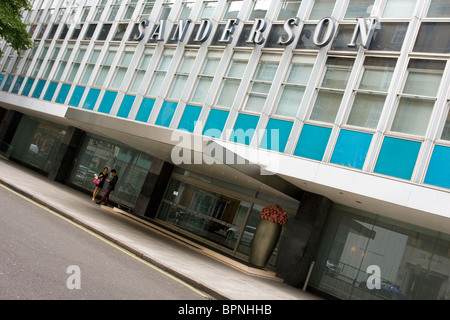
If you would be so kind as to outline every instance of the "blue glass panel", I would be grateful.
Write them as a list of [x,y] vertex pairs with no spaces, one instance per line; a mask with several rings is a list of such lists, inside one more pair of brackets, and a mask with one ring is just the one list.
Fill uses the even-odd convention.
[[0,87],[4,79],[5,75],[4,74],[0,74]]
[[33,98],[39,98],[41,95],[44,87],[46,83],[46,81],[44,80],[39,80],[32,95]]
[[239,114],[234,125],[233,132],[230,138],[230,142],[231,141],[248,145],[250,144],[254,134],[257,125],[260,117],[246,114]]
[[13,80],[14,78],[14,76],[13,75],[9,75],[6,80],[4,85],[2,91],[6,91],[5,92],[9,91],[10,88]]
[[450,147],[436,145],[433,152],[424,182],[428,184],[446,188],[450,188]]
[[157,125],[166,126],[164,127],[169,127],[178,103],[174,102],[164,101],[157,119],[155,123]]
[[203,135],[218,138],[221,136],[224,127],[228,117],[229,113],[228,111],[215,109],[211,109],[203,130]]
[[195,125],[200,115],[202,108],[198,106],[186,105],[183,115],[178,126],[178,129],[187,131],[192,132],[194,131]]
[[55,101],[58,103],[64,104],[65,102],[71,87],[71,85],[67,84],[62,84],[61,88],[60,89],[59,93]]
[[104,95],[101,103],[99,107],[98,112],[100,112],[109,114],[116,98],[117,94],[117,92],[106,91]]
[[409,180],[411,178],[421,145],[420,142],[406,140],[389,137],[385,137],[377,162],[374,172]]
[[122,101],[121,105],[117,114],[118,117],[127,118],[134,102],[136,96],[126,95]]
[[78,107],[85,90],[85,87],[81,87],[77,86],[76,88],[75,86],[74,92],[73,92],[70,100],[69,103],[70,106]]
[[135,120],[145,122],[147,122],[154,105],[155,101],[154,99],[146,98],[144,98],[141,104],[137,114]]
[[372,134],[360,132],[351,131],[347,130],[341,130],[330,162],[333,163],[359,169],[362,169],[372,138]]
[[32,87],[35,80],[36,79],[30,78],[28,78],[23,90],[22,91],[22,95],[24,96],[28,96],[30,92]]
[[18,94],[19,91],[21,87],[24,80],[24,77],[18,77],[11,92],[17,94]]
[[328,143],[331,132],[331,128],[316,126],[305,124],[302,129],[296,148],[294,152],[294,155],[311,159],[321,161]]
[[100,90],[91,88],[87,96],[83,106],[83,109],[86,109],[93,110],[95,106],[97,100],[100,93]]
[[54,82],[50,82],[50,83],[44,96],[44,100],[51,101],[55,92],[56,89],[58,85],[58,83]]
[[269,119],[260,147],[263,148],[275,151],[284,152],[291,130],[292,130],[293,122],[275,119]]

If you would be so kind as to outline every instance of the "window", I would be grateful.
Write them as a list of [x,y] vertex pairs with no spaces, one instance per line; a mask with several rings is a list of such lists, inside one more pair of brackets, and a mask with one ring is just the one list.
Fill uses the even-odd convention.
[[264,18],[266,15],[268,9],[269,9],[271,2],[272,1],[266,0],[254,0],[252,10],[250,14],[249,20],[254,20],[260,18]]
[[171,89],[170,89],[168,97],[174,99],[180,99],[191,70],[195,60],[198,51],[189,50],[185,50],[183,58],[175,74]]
[[386,2],[382,16],[382,18],[411,18],[413,14],[416,4],[417,0],[386,0]]
[[67,65],[67,62],[72,53],[73,49],[73,45],[68,45],[68,46],[66,49],[64,54],[59,63],[56,75],[55,74],[54,79],[58,81],[61,80],[61,77]]
[[164,79],[171,62],[175,51],[174,49],[165,49],[162,56],[158,66],[154,73],[152,84],[150,86],[148,93],[151,96],[157,96],[161,87],[162,83]]
[[118,49],[118,46],[110,46],[103,59],[103,61],[98,74],[97,73],[97,78],[95,82],[95,86],[103,86],[104,83],[108,74]]
[[204,1],[203,4],[202,12],[200,16],[200,19],[209,19],[212,17],[217,6],[217,1],[215,0],[213,1]]
[[139,89],[147,69],[150,61],[153,55],[154,49],[152,48],[146,48],[141,58],[138,66],[135,71],[129,90],[130,92],[137,93]]
[[185,0],[184,2],[183,0],[181,12],[179,16],[179,19],[188,19],[189,17],[195,2],[194,0]]
[[350,0],[347,9],[345,16],[345,19],[352,19],[360,17],[369,17],[371,13],[374,2],[374,0]]
[[129,0],[126,6],[125,12],[122,20],[127,21],[131,20],[131,19],[136,7],[137,0]]
[[124,23],[118,24],[116,32],[112,40],[113,41],[121,41],[123,38],[127,30],[128,24]]
[[335,120],[353,65],[354,60],[350,58],[336,57],[329,57],[327,60],[326,66],[321,84],[319,88],[316,100],[310,118],[312,120],[333,123]]
[[81,22],[85,22],[90,11],[91,7],[90,6],[86,6],[84,7],[83,8],[83,9],[80,20]]
[[440,53],[450,53],[450,39],[448,36],[448,31],[450,27],[450,22],[422,22],[414,47],[413,51],[417,52]]
[[295,17],[296,17],[302,1],[300,0],[283,0],[276,20],[280,20],[284,21],[290,18]]
[[238,0],[232,1],[228,0],[227,3],[226,9],[223,18],[223,20],[231,19],[233,18],[237,18],[237,17],[239,13],[242,9],[243,2],[242,0]]
[[399,94],[399,103],[391,129],[392,131],[417,135],[424,136],[426,132],[433,108],[435,100],[439,87],[446,61],[418,59],[411,59],[408,65],[406,80],[401,94]]
[[144,1],[144,3],[142,7],[141,13],[138,20],[140,21],[145,20],[149,20],[150,15],[152,10],[153,9],[155,0],[151,0],[149,1]]
[[221,106],[230,108],[232,104],[237,91],[241,82],[242,77],[247,66],[250,55],[250,53],[246,52],[240,52],[238,51],[234,53],[231,61],[225,76],[223,79],[221,91],[217,103],[220,107]]
[[27,72],[28,72],[32,61],[34,57],[36,52],[39,45],[39,42],[35,42],[33,45],[33,47],[30,52],[26,58],[25,62],[20,74],[21,76],[25,76]]
[[99,59],[102,47],[103,46],[98,46],[95,46],[87,63],[86,64],[84,73],[80,83],[86,85],[88,82],[92,73],[96,63]]
[[427,15],[427,17],[440,18],[449,18],[450,16],[450,2],[447,0],[431,0],[431,2]]
[[128,67],[133,57],[135,50],[136,52],[136,47],[134,46],[127,46],[124,50],[121,57],[119,62],[116,68],[115,74],[111,83],[110,87],[114,89],[119,89],[121,86],[123,80],[128,69]]
[[50,43],[45,43],[37,60],[35,65],[33,73],[32,72],[32,77],[36,77],[37,76],[39,72],[45,57],[49,48]]
[[160,15],[159,20],[167,20],[171,10],[173,6],[173,1],[165,0],[163,5],[162,10]]
[[59,46],[55,46],[53,51],[50,57],[49,57],[45,71],[42,77],[45,79],[49,79],[49,75],[54,65],[56,59],[59,53],[60,49],[60,44]]
[[[73,82],[78,71],[82,60],[85,54],[87,49],[87,45],[81,45],[76,56],[73,63],[72,62],[72,67],[67,79],[68,82]],[[87,79],[86,82],[87,84]]]
[[366,57],[358,87],[355,91],[355,95],[352,108],[348,119],[347,124],[356,126],[367,127],[372,129],[376,129],[382,111],[396,63],[396,59],[373,57]]
[[209,89],[213,80],[215,74],[218,68],[222,54],[222,52],[216,51],[209,51],[207,55],[206,59],[202,68],[199,75],[194,93],[191,99],[194,102],[200,103],[204,103],[209,92]]
[[97,7],[94,17],[93,21],[99,21],[102,15],[105,8],[106,2],[107,4],[107,0],[101,0],[98,6]]
[[97,40],[101,41],[105,41],[108,36],[110,30],[112,26],[112,24],[103,24],[99,34],[97,38]]
[[450,109],[448,109],[447,114],[447,115],[444,126],[443,131],[441,135],[441,139],[444,140],[450,140]]
[[275,110],[275,114],[284,116],[295,117],[302,100],[305,89],[309,79],[315,60],[315,56],[298,55],[294,55],[290,64],[288,73],[287,73],[285,78],[281,85],[281,92],[279,100]]
[[113,0],[111,6],[110,5],[110,10],[108,16],[107,21],[113,21],[115,20],[120,7],[121,1],[122,0]]
[[312,20],[319,20],[325,17],[331,17],[332,12],[336,2],[336,0],[316,0],[312,9],[309,19]]
[[85,34],[83,40],[91,40],[97,26],[97,24],[89,24]]
[[259,61],[258,65],[250,85],[246,103],[244,108],[248,111],[262,112],[266,100],[278,67],[282,55],[271,53],[263,53]]

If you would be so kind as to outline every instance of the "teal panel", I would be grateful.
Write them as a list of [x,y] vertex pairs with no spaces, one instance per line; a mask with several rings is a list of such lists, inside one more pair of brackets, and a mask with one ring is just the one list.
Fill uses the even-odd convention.
[[2,91],[6,91],[5,92],[9,91],[10,88],[13,80],[14,78],[14,76],[13,75],[9,75],[6,80],[4,85]]
[[127,95],[125,95],[122,101],[121,105],[117,114],[118,117],[127,118],[134,102],[135,98],[135,96]]
[[62,84],[61,88],[60,89],[59,93],[55,101],[58,103],[64,104],[65,102],[71,87],[71,85],[67,84]]
[[240,113],[237,118],[233,128],[233,132],[230,138],[230,142],[231,141],[248,145],[250,144],[254,134],[257,125],[259,120],[259,116],[250,115]]
[[436,145],[433,152],[424,182],[428,184],[450,189],[450,147]]
[[174,102],[164,101],[157,119],[155,123],[157,125],[168,127],[169,127],[174,114],[177,107],[178,103]]
[[298,156],[320,161],[322,161],[324,153],[328,143],[331,132],[331,128],[316,126],[305,124],[302,129],[294,154]]
[[24,77],[18,77],[11,92],[17,94],[18,94],[19,91],[21,87],[24,80]]
[[43,99],[49,101],[51,101],[53,97],[55,92],[58,85],[58,83],[54,82],[50,82],[50,83],[45,94]]
[[293,126],[293,122],[275,119],[269,119],[262,141],[260,147],[266,149],[275,151],[284,152],[289,136]]
[[146,98],[144,98],[141,104],[137,114],[135,120],[145,122],[147,122],[154,105],[155,101],[154,99]]
[[71,106],[78,107],[85,90],[85,87],[76,86],[69,102],[70,107]]
[[99,95],[101,90],[99,89],[95,89],[91,88],[87,96],[83,106],[83,109],[93,110],[97,101]]
[[385,137],[379,154],[374,172],[400,178],[409,180],[413,172],[419,151],[421,146],[420,142],[406,140],[389,137]]
[[221,135],[229,114],[229,112],[224,110],[215,109],[211,109],[203,130],[203,135],[218,138],[220,138]]
[[4,74],[0,74],[0,87],[4,79],[5,75]]
[[178,129],[183,130],[185,130],[189,132],[193,132],[197,121],[200,115],[202,108],[198,106],[186,105],[186,107],[183,113],[183,115],[178,126]]
[[118,93],[116,92],[106,91],[103,97],[100,105],[98,111],[104,113],[109,114],[116,98]]
[[44,87],[46,83],[46,81],[44,80],[39,80],[32,95],[33,98],[39,98],[41,95]]
[[362,169],[372,138],[372,134],[360,132],[351,131],[347,130],[341,130],[330,162],[333,163],[350,167],[360,169]]
[[22,95],[24,96],[28,96],[34,83],[35,79],[29,78],[26,83],[23,90],[22,91]]

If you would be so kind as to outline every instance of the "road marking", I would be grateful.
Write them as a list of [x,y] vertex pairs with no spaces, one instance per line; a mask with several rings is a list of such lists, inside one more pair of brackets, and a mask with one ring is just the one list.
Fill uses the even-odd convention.
[[68,222],[91,235],[115,248],[120,251],[135,259],[168,277],[185,286],[191,290],[206,298],[210,297],[178,278],[168,273],[156,266],[135,255],[121,247],[115,244],[109,240],[101,236],[77,223],[46,207],[31,199],[0,183],[1,187],[20,197],[59,218]]

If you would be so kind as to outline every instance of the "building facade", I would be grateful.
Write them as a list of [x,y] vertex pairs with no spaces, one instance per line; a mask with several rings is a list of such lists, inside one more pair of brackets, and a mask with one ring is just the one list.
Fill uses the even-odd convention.
[[92,193],[92,176],[107,167],[116,168],[121,178],[110,199],[124,209],[246,263],[261,209],[270,203],[282,206],[289,218],[267,266],[288,284],[341,299],[450,299],[450,35],[450,2],[446,0],[236,0],[171,1],[161,0],[33,0],[33,11],[23,13],[35,46],[19,54],[0,40],[0,153],[53,179]]

